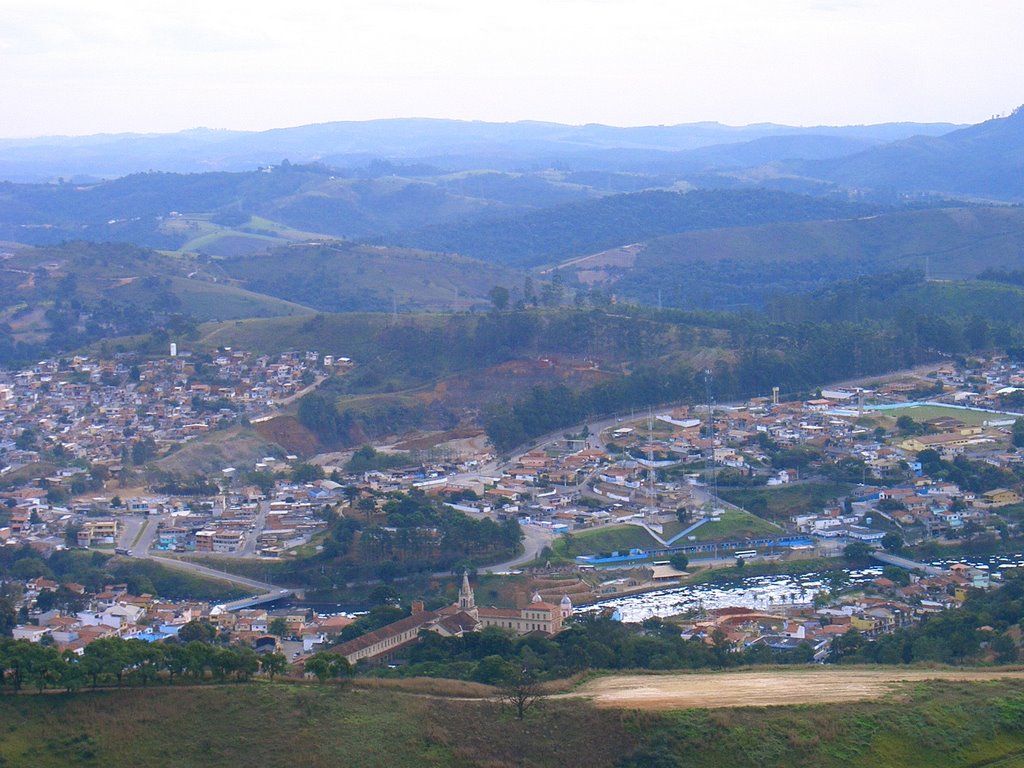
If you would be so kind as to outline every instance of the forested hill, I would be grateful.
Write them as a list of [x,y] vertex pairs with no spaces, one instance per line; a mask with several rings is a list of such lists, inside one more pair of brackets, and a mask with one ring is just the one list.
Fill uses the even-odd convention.
[[992,268],[1024,269],[1024,208],[1012,206],[976,207],[902,211],[842,220],[781,223],[676,233],[645,242],[624,252],[599,253],[571,261],[560,270],[569,285],[576,279],[627,301],[652,304],[660,298],[663,305],[689,308],[728,309],[763,306],[770,297],[786,294],[804,294],[822,289],[833,281],[914,270],[933,279],[971,279]]
[[785,171],[862,189],[885,189],[906,192],[916,191],[929,193],[952,194],[1019,202],[1024,200],[1024,110],[1019,107],[1011,116],[992,120],[940,136],[919,136],[896,142],[844,158],[815,161],[800,161],[786,164]]
[[875,214],[886,209],[878,206],[758,189],[737,190],[698,190],[687,193],[652,191],[610,196],[595,200],[564,205],[512,217],[481,219],[441,224],[408,232],[390,239],[397,244],[444,252],[454,252],[484,260],[522,267],[533,267],[669,234],[695,230],[750,226],[769,223],[851,218]]

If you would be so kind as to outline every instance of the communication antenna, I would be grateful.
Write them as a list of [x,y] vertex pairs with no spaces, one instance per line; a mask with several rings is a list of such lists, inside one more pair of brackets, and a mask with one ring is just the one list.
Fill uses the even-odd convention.
[[706,464],[706,470],[709,474],[709,483],[713,496],[713,503],[717,503],[718,499],[717,473],[716,471],[714,454],[715,446],[715,429],[713,413],[711,389],[712,375],[711,369],[705,369],[706,398],[708,418],[708,432],[710,443],[710,448],[707,455]]
[[655,491],[655,477],[653,447],[653,415],[649,409],[648,418],[648,445],[647,456],[649,464],[647,474],[648,496],[648,501],[650,506],[654,507]]

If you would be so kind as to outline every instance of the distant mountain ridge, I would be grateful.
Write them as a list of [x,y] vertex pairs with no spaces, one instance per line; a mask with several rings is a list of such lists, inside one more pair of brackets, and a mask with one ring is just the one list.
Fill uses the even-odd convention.
[[[335,122],[253,132],[195,129],[169,134],[104,134],[81,137],[45,137],[26,139],[0,139],[0,180],[34,182],[78,177],[109,178],[152,170],[193,173],[215,170],[248,170],[288,159],[294,162],[320,161],[335,166],[360,165],[374,158],[444,160],[446,170],[489,167],[508,170],[542,163],[588,158],[587,167],[600,168],[600,154],[607,150],[624,150],[656,156],[725,144],[737,144],[772,137],[822,136],[871,143],[891,142],[917,135],[940,136],[959,127],[949,123],[890,123],[863,126],[797,127],[767,123],[736,127],[713,122],[623,128],[596,124],[577,126],[531,121],[504,123],[411,118],[352,122]],[[788,157],[805,157],[799,150]]]
[[994,119],[939,136],[916,136],[841,158],[795,161],[786,165],[791,172],[851,187],[955,195],[1018,202],[1024,202],[1024,108],[1019,108],[1007,117]]

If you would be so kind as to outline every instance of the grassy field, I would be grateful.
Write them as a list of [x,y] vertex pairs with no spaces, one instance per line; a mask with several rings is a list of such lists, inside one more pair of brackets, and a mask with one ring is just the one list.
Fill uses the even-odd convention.
[[846,484],[826,483],[804,483],[804,484],[767,487],[721,490],[720,494],[723,499],[747,510],[766,520],[780,522],[788,520],[793,515],[819,511],[826,505],[846,495],[852,487]]
[[253,293],[241,288],[180,278],[172,278],[172,289],[181,301],[183,311],[203,321],[229,320],[252,317],[272,317],[314,314],[313,310],[295,303],[260,294]]
[[740,538],[755,538],[761,536],[772,536],[781,534],[782,530],[779,526],[744,511],[727,508],[721,513],[717,522],[709,522],[696,529],[692,534],[698,541],[710,541]]
[[[336,766],[490,766],[592,766],[596,768],[719,766],[785,768],[950,768],[1024,764],[1024,688],[1020,681],[962,682],[909,682],[883,692],[880,700],[832,704],[659,711],[595,706],[579,699],[547,699],[519,722],[494,701],[438,697],[443,682],[424,688],[408,681],[409,692],[376,687],[284,683],[113,690],[75,694],[0,696],[0,765],[45,768],[90,765],[118,768],[142,765],[214,768],[239,765],[331,767]],[[773,674],[759,673],[773,687]],[[465,695],[466,690],[451,688],[450,695]]]
[[872,416],[883,416],[891,419],[893,425],[900,416],[906,415],[919,423],[938,418],[951,418],[956,419],[968,425],[981,426],[988,420],[1013,417],[1003,417],[991,411],[962,409],[928,405],[921,405],[883,411],[870,412]]
[[629,525],[621,525],[581,531],[555,541],[553,547],[556,553],[571,557],[578,555],[617,551],[624,553],[633,548],[650,549],[662,546],[641,527]]

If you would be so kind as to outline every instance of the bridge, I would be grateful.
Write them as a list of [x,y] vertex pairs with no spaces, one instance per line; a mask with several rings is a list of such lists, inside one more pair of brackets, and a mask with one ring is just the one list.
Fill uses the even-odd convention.
[[167,567],[190,572],[254,590],[257,594],[225,603],[218,606],[222,611],[233,611],[273,602],[294,595],[296,591],[212,568],[195,562],[157,556],[149,552],[145,556]]
[[874,559],[887,564],[913,571],[920,571],[929,575],[942,575],[948,572],[945,569],[927,564],[921,563],[882,551],[874,551],[870,554]]
[[293,596],[295,594],[293,590],[278,588],[270,592],[236,600],[221,604],[217,607],[221,608],[223,612],[231,612],[273,602],[285,598]]

